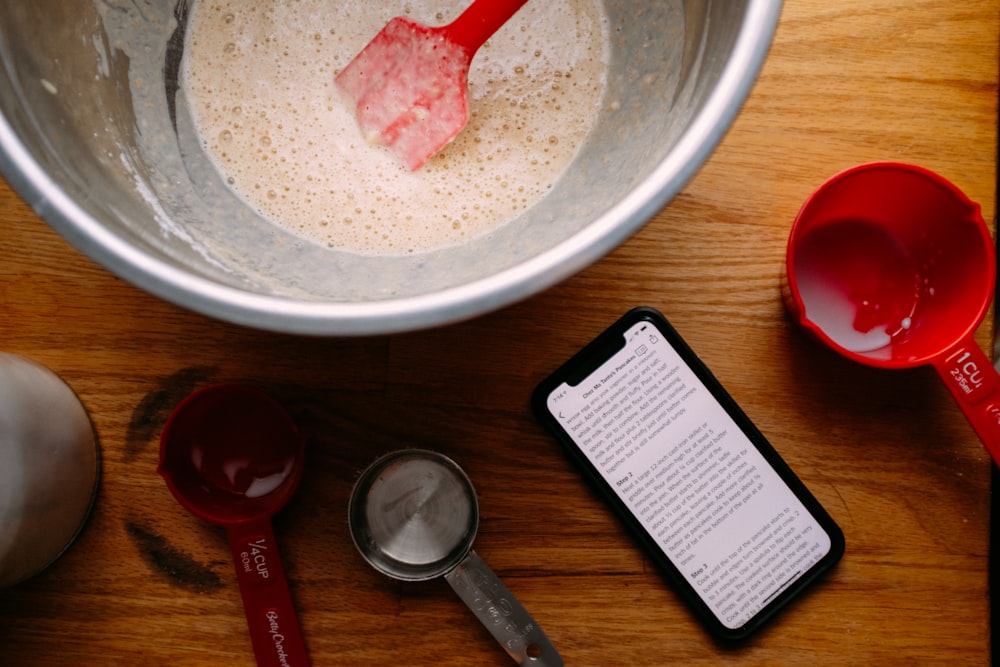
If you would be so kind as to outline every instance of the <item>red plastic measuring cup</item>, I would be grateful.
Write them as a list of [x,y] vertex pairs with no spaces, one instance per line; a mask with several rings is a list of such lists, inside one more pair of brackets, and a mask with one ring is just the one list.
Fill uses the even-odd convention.
[[991,305],[996,275],[995,248],[978,206],[949,181],[925,168],[901,163],[881,162],[860,165],[838,174],[821,186],[804,204],[793,225],[788,245],[785,292],[786,306],[795,320],[821,341],[849,359],[880,368],[899,369],[930,364],[936,369],[994,460],[1000,463],[1000,395],[997,371],[973,337]]
[[262,666],[307,665],[309,661],[271,525],[271,516],[284,506],[294,493],[302,475],[304,441],[295,423],[282,406],[260,391],[239,385],[214,385],[191,394],[175,408],[162,431],[159,470],[172,494],[188,511],[204,520],[226,527],[257,664]]

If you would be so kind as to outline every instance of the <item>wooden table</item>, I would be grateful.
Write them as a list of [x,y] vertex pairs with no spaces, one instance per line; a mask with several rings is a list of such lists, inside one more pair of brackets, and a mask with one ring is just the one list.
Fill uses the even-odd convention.
[[[995,219],[999,8],[990,0],[844,0],[788,0],[770,59],[735,126],[699,174],[644,230],[595,266],[539,296],[489,316],[439,330],[364,339],[306,339],[230,326],[170,306],[122,282],[69,247],[4,187],[0,193],[0,348],[35,359],[59,373],[78,391],[92,416],[104,454],[104,476],[95,512],[74,546],[46,572],[0,595],[0,663],[24,665],[163,664],[251,665],[253,658],[223,531],[183,512],[156,473],[158,435],[167,413],[189,390],[216,381],[245,382],[266,389],[290,407],[309,439],[307,467],[300,493],[274,522],[309,649],[315,665],[506,665],[509,660],[442,581],[399,585],[372,571],[356,554],[346,527],[345,504],[357,472],[379,453],[409,445],[431,446],[458,459],[479,489],[482,517],[476,548],[541,623],[570,665],[755,664],[987,664],[989,652],[988,560],[990,461],[932,371],[881,372],[853,365],[804,338],[783,316],[778,285],[788,228],[801,202],[826,176],[855,163],[886,158],[920,163],[951,178]],[[664,311],[846,531],[847,555],[832,575],[741,649],[725,649],[713,643],[527,411],[528,396],[536,381],[625,310],[642,303]],[[988,346],[991,326],[985,324],[978,340]]]

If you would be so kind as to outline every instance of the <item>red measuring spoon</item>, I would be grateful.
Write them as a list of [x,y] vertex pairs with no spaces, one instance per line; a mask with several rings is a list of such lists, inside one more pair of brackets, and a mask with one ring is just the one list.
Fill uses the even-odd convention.
[[263,666],[307,665],[309,661],[279,555],[270,519],[292,497],[302,475],[304,441],[295,423],[281,405],[260,391],[237,385],[217,385],[197,391],[181,402],[170,416],[161,434],[159,471],[173,495],[189,511],[203,520],[226,527],[257,664]]
[[892,162],[861,164],[832,177],[807,200],[796,219],[789,238],[784,296],[792,318],[818,339],[849,359],[883,369],[904,369],[928,364],[934,367],[992,457],[1000,465],[1000,376],[973,337],[992,303],[996,274],[995,246],[981,214],[980,206],[940,175],[918,166]]
[[472,59],[481,45],[521,8],[528,0],[476,0],[454,22],[442,27],[428,27],[403,17],[393,18],[334,80],[355,105],[359,126],[368,141],[386,146],[412,170],[419,168],[458,134],[468,122],[468,73]]

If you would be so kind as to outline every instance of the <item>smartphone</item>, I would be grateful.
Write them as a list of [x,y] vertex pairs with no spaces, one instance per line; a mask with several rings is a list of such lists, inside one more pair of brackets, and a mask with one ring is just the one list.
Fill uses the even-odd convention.
[[552,432],[591,483],[602,494],[672,584],[716,637],[731,642],[747,637],[841,559],[845,544],[842,531],[662,314],[651,307],[633,309],[541,383],[532,394],[532,408],[539,421]]

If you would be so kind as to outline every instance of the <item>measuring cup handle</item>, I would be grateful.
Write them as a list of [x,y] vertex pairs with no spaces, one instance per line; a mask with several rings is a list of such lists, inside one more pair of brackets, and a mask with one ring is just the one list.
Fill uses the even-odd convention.
[[991,456],[996,465],[1000,465],[1000,376],[987,356],[971,337],[941,357],[935,365],[936,369]]
[[538,624],[475,551],[470,551],[464,560],[444,577],[459,596],[506,651],[520,665],[537,665],[541,667],[562,667],[563,660]]
[[309,665],[309,660],[270,522],[266,520],[227,527],[228,537],[255,656],[259,667],[289,667]]

